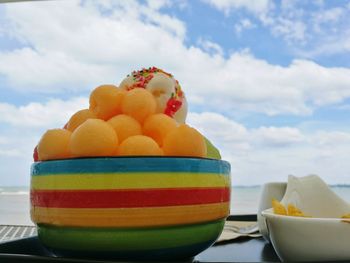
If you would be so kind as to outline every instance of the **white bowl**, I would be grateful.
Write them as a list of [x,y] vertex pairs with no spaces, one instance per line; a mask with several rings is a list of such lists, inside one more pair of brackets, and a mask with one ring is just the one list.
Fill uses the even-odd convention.
[[292,262],[293,261],[334,261],[339,260],[350,261],[350,220],[335,218],[313,218],[297,217],[278,215],[274,214],[272,209],[262,210],[262,216],[265,217],[269,233],[269,237],[276,252],[282,261]]

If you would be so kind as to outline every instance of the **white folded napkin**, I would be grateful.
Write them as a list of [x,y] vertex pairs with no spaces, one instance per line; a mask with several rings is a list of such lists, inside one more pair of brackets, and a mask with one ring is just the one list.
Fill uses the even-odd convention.
[[350,204],[341,198],[335,193],[330,188],[318,175],[311,175],[303,177],[297,177],[290,175],[288,178],[287,188],[284,196],[281,202],[284,205],[293,204],[305,214],[313,217],[326,218],[339,218],[346,214],[350,213]]

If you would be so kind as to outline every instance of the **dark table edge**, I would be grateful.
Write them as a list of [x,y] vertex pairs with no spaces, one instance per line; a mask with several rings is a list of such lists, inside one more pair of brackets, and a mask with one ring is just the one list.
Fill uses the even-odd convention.
[[257,221],[257,215],[255,214],[243,214],[241,215],[229,215],[227,219],[229,221]]

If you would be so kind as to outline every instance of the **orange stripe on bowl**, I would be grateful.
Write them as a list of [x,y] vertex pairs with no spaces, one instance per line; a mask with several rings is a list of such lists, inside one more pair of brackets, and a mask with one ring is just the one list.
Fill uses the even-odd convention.
[[229,213],[229,202],[222,203],[181,206],[159,207],[138,208],[100,209],[86,209],[64,208],[54,208],[36,207],[31,209],[32,220],[37,223],[64,226],[99,227],[139,227],[162,226],[188,224],[210,221],[227,217]]
[[120,208],[143,207],[151,207],[166,206],[183,205],[206,204],[222,202],[228,202],[230,199],[230,187],[213,187],[209,188],[181,188],[159,189],[130,189],[102,190],[31,190],[31,202],[32,206],[48,207],[55,208]]

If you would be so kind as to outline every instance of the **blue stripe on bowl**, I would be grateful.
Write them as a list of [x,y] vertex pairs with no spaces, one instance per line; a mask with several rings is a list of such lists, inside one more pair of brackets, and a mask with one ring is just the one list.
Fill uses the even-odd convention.
[[205,173],[212,173],[230,175],[230,165],[227,161],[220,160],[200,158],[168,157],[132,157],[112,157],[90,158],[84,158],[60,160],[56,160],[34,163],[31,168],[31,175],[33,176],[59,174],[73,173],[77,174],[82,173],[99,173],[126,172],[124,173],[133,172],[182,172]]

